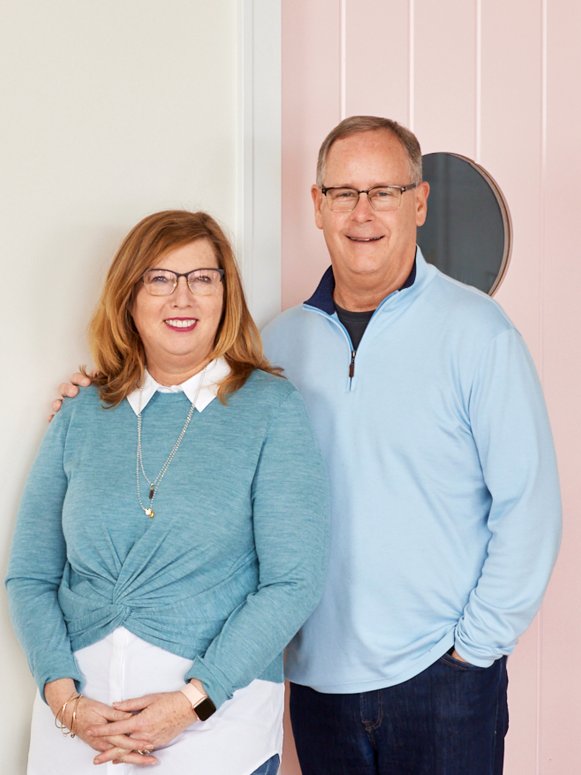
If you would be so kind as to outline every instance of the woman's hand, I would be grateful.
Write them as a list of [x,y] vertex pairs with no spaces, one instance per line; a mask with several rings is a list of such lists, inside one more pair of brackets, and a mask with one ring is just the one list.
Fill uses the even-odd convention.
[[[138,739],[142,742],[134,747],[142,750],[145,745],[149,751],[166,746],[197,719],[187,698],[179,691],[151,694],[113,704],[115,710],[129,717],[118,721],[110,722],[105,726],[95,726],[87,730],[90,736],[103,739],[115,739],[119,736],[124,739]],[[130,762],[125,752],[116,747],[100,753],[94,760],[95,765],[110,761]],[[150,758],[144,755],[143,760]]]
[[[56,718],[58,713],[58,721],[96,751],[103,752],[116,751],[121,753],[125,762],[141,765],[157,764],[157,759],[148,753],[140,755],[137,751],[152,751],[147,741],[126,735],[103,733],[110,724],[118,723],[131,718],[132,714],[81,695],[78,700],[69,698],[76,696],[75,683],[70,679],[60,679],[45,684],[45,697]],[[100,734],[96,735],[92,734],[92,729],[100,729]],[[64,713],[59,714],[65,702],[67,703]]]

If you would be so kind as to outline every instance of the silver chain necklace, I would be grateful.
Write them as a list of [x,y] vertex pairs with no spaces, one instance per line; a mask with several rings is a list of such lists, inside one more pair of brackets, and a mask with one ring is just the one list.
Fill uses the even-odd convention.
[[[136,464],[136,486],[138,503],[146,516],[152,520],[156,514],[152,506],[160,484],[176,454],[183,440],[194,413],[195,407],[204,379],[206,368],[202,372],[193,401],[188,412],[183,426],[169,454],[157,475],[153,480],[149,479],[144,469],[142,447],[142,412],[141,408],[142,398],[142,388],[139,392],[139,402],[137,418],[137,441]],[[148,499],[149,505],[144,505],[141,494],[141,477],[141,473],[149,487]]]

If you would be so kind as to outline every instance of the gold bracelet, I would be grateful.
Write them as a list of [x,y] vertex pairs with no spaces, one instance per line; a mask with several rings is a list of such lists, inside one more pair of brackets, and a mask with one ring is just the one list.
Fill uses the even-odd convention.
[[76,736],[75,727],[76,727],[77,713],[78,705],[82,695],[78,694],[74,699],[74,703],[75,702],[72,714],[72,718],[69,737],[73,738]]
[[[70,735],[70,731],[64,722],[64,715],[67,705],[72,701],[76,700],[78,705],[78,701],[81,695],[75,691],[63,704],[60,709],[57,713],[55,717],[55,726],[66,736]],[[73,720],[73,724],[76,718],[76,716]],[[76,711],[76,705],[75,708]]]
[[55,716],[55,725],[58,729],[62,730],[64,726],[60,718],[63,714],[69,701],[73,699],[77,692],[74,692],[65,702],[58,711]]

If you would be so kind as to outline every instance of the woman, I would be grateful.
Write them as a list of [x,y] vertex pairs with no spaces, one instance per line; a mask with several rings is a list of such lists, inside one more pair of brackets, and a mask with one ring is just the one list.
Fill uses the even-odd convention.
[[277,772],[281,743],[283,649],[316,604],[322,587],[326,541],[326,483],[300,396],[263,358],[259,336],[247,308],[231,247],[217,223],[205,213],[166,211],[146,217],[128,234],[112,263],[90,331],[97,376],[76,400],[67,402],[49,428],[29,478],[21,504],[7,580],[13,620],[39,689],[33,716],[28,775],[85,775],[98,763],[121,773],[159,762],[161,774],[264,775]]

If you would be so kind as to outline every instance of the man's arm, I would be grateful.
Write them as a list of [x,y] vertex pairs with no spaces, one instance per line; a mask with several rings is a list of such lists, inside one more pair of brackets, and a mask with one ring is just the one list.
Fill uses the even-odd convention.
[[541,389],[532,360],[519,333],[512,328],[498,335],[487,347],[474,377],[469,402],[469,411],[472,430],[480,458],[484,479],[492,498],[488,522],[491,537],[480,577],[470,596],[456,628],[455,647],[463,660],[485,667],[501,656],[510,652],[538,610],[557,555],[561,532],[561,510],[557,468],[549,422]]

